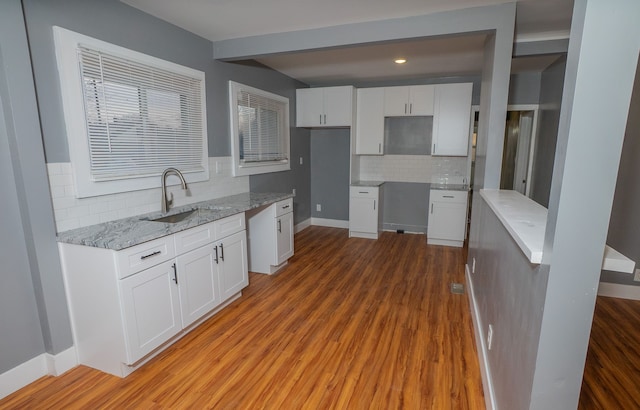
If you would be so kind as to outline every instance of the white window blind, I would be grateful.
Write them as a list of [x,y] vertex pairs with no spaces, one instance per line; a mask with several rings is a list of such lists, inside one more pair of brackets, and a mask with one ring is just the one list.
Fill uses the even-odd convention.
[[249,175],[289,170],[290,164],[289,102],[288,98],[249,86],[230,81],[229,86],[230,121],[231,141],[235,176]]
[[288,152],[283,135],[285,103],[261,95],[257,95],[245,90],[238,90],[238,127],[240,143],[240,158],[241,166],[248,163],[271,161],[288,161]]
[[81,74],[89,151],[91,180],[104,181],[158,175],[168,167],[175,167],[186,173],[203,171],[206,155],[203,151],[205,135],[201,93],[203,79],[167,70],[127,59],[81,45],[77,50]]

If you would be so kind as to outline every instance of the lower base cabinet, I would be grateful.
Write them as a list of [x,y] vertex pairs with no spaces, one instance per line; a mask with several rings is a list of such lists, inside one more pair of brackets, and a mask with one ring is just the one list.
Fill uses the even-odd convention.
[[265,207],[247,212],[249,244],[249,271],[267,274],[274,274],[287,264],[289,258],[294,255],[294,235],[293,200],[289,198]]
[[382,197],[382,186],[376,187],[372,187],[350,186],[349,211],[349,237],[358,237],[372,239],[377,239],[382,229]]
[[65,283],[73,326],[74,342],[80,363],[117,376],[125,377],[182,335],[241,295],[241,290],[248,285],[247,243],[244,212],[223,219],[119,251],[63,243],[59,244]]
[[427,239],[428,244],[462,247],[465,239],[467,222],[467,207],[468,193],[464,191],[430,190],[430,194]]

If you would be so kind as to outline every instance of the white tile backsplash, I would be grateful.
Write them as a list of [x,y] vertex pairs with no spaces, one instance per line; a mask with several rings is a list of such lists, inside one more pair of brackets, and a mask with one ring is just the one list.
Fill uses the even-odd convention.
[[360,180],[378,180],[390,182],[442,183],[463,183],[462,179],[467,179],[468,157],[436,157],[425,155],[385,155],[381,156],[360,156],[360,165],[359,172]]
[[[161,190],[158,188],[86,198],[76,198],[70,163],[48,163],[47,167],[57,230],[59,232],[81,227],[160,210],[161,206]],[[190,196],[186,196],[184,192],[177,186],[169,186],[168,191],[174,193],[174,206],[178,206],[246,192],[249,192],[249,176],[237,177],[232,177],[232,157],[209,157],[210,176],[209,181],[189,183]],[[216,174],[216,162],[219,166]]]

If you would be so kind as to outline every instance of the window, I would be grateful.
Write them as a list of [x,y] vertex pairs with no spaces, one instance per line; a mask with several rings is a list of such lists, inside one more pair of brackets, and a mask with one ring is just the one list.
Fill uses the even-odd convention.
[[204,73],[126,49],[56,27],[54,31],[67,133],[77,197],[86,197],[160,186],[160,176],[167,167],[179,168],[189,182],[208,180],[208,161],[205,106]]
[[290,166],[289,157],[290,151],[289,128],[289,99],[284,97],[231,81],[229,81],[229,89],[231,136],[235,176],[256,174],[289,170]]

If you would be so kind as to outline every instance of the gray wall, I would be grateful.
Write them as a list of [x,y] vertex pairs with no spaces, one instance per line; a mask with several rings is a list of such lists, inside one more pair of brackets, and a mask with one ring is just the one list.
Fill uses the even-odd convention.
[[0,1],[0,189],[3,194],[3,215],[0,219],[0,230],[3,239],[0,248],[0,259],[2,263],[2,283],[0,293],[0,374],[45,352],[56,354],[72,345],[71,331],[58,256],[52,207],[49,193],[31,68],[24,20],[20,0]]
[[[334,219],[348,221],[349,217],[349,191],[350,129],[313,129],[311,135],[311,216],[317,218]],[[316,204],[322,204],[322,212],[316,211]]]
[[[625,134],[616,187],[608,232],[607,243],[615,249],[636,262],[638,268],[640,265],[640,212],[640,185],[638,181],[640,174],[640,117],[640,70],[636,70],[636,74]],[[633,275],[621,273],[602,271],[601,281],[634,285],[640,285],[640,282],[633,281]]]
[[541,72],[524,72],[516,74],[512,74],[510,78],[508,104],[512,105],[519,104],[538,104],[540,100],[541,76]]
[[566,64],[566,57],[562,56],[542,73],[540,91],[540,116],[538,132],[534,149],[534,161],[532,169],[532,177],[531,198],[542,205],[548,207],[556,145],[564,79]]
[[407,232],[421,232],[426,234],[426,230],[428,222],[428,216],[429,192],[430,184],[422,183],[390,182],[385,182],[384,187],[383,216],[383,225],[384,229],[393,230],[403,229]]

